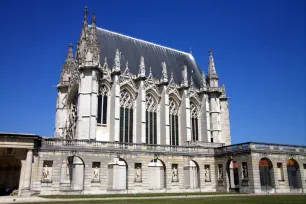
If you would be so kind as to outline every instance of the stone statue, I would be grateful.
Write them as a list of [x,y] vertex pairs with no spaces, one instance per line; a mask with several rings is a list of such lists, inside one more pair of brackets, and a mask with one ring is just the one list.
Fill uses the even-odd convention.
[[136,181],[140,181],[141,179],[141,171],[140,167],[137,167],[136,170]]
[[93,171],[94,180],[95,179],[99,179],[99,168],[97,167],[95,167]]
[[209,170],[208,166],[205,170],[204,175],[206,181],[209,181],[210,179]]
[[172,172],[173,176],[173,181],[177,181],[178,179],[178,171],[176,167],[173,168],[173,174]]
[[43,179],[45,180],[50,179],[50,175],[49,168],[46,164],[45,167],[43,169]]
[[243,179],[247,179],[248,177],[248,175],[247,166],[243,166],[242,175],[243,173]]
[[219,180],[223,180],[223,168],[221,167],[219,167],[219,173],[218,178]]

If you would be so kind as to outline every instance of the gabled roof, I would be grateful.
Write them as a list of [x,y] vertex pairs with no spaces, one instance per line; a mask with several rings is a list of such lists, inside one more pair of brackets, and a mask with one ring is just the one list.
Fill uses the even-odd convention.
[[[187,65],[188,80],[190,80],[191,74],[191,70],[193,70],[193,74],[194,84],[196,88],[200,88],[201,82],[201,74],[199,69],[192,55],[188,53],[163,46],[128,36],[97,27],[97,32],[98,38],[100,45],[100,56],[101,64],[104,64],[105,57],[107,57],[107,62],[110,68],[113,66],[116,49],[118,49],[122,54],[122,62],[128,61],[130,73],[137,75],[139,70],[140,59],[142,55],[144,58],[146,70],[146,75],[150,74],[149,73],[149,67],[152,67],[152,74],[155,79],[160,79],[162,70],[161,63],[166,61],[168,77],[169,78],[172,71],[173,73],[175,82],[179,84],[181,81],[181,70],[183,65]],[[121,70],[124,70],[125,63],[121,63]]]

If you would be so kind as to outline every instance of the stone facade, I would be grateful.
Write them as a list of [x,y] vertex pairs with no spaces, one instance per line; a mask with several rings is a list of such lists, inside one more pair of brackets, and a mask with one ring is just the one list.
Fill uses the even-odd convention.
[[70,43],[57,88],[56,118],[54,137],[41,137],[35,135],[0,133],[0,188],[18,189],[18,195],[83,194],[178,192],[226,192],[235,191],[253,193],[269,192],[273,193],[306,192],[306,146],[299,146],[257,143],[247,143],[231,145],[228,99],[224,84],[220,87],[213,56],[211,48],[209,52],[207,77],[199,68],[191,53],[187,53],[144,41],[96,27],[96,19],[93,14],[91,25],[88,24],[86,8],[81,36],[74,54]]

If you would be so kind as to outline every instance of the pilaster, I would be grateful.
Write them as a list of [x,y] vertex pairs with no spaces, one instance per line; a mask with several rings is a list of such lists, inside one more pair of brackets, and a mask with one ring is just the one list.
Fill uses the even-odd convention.
[[190,117],[190,100],[187,91],[187,89],[182,89],[181,91],[181,95],[180,114],[180,127],[179,132],[180,140],[179,145],[186,145],[186,143],[191,141],[192,140],[191,136]]
[[146,93],[144,87],[144,82],[141,78],[138,82],[138,95],[136,99],[136,140],[133,140],[137,143],[146,143],[146,135],[145,131],[146,125],[146,120],[145,116],[146,112],[146,108],[145,105],[146,101],[145,96],[146,98]]
[[169,96],[167,90],[167,86],[165,85],[161,85],[160,87],[161,91],[160,110],[160,114],[159,112],[160,118],[160,132],[159,136],[161,137],[159,139],[160,143],[158,144],[170,145],[170,133],[169,114]]
[[112,77],[113,84],[111,88],[110,111],[111,109],[110,114],[110,141],[115,141],[119,142],[120,140],[120,93],[119,76],[118,74],[114,74]]

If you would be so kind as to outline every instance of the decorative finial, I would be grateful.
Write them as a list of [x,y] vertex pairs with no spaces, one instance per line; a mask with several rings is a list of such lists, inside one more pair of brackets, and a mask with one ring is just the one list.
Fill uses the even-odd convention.
[[107,57],[104,58],[103,70],[106,71],[108,68]]
[[93,13],[92,18],[92,23],[96,23],[96,17],[95,13]]
[[87,6],[86,6],[83,12],[84,12],[84,23],[87,23],[87,20],[88,10]]
[[145,65],[144,58],[142,55],[140,59],[139,72],[138,77],[145,77]]
[[189,51],[192,56],[192,49],[191,46]]
[[187,73],[187,67],[188,66],[184,65],[182,67],[182,77],[181,86],[184,87],[188,87],[188,79],[187,76],[188,78]]
[[174,80],[174,76],[172,71],[171,74],[170,82],[171,81],[173,81]]
[[150,66],[149,71],[149,75],[152,75],[152,70]]
[[167,71],[166,62],[162,62],[161,64],[162,68],[162,71],[161,82],[165,82],[163,83],[168,82],[168,78]]
[[113,70],[111,71],[116,72],[120,71],[120,53],[118,49],[117,48],[114,60]]
[[213,49],[209,48],[209,55],[212,56],[212,50]]
[[126,70],[129,70],[128,63],[128,62],[127,60],[125,64]]

